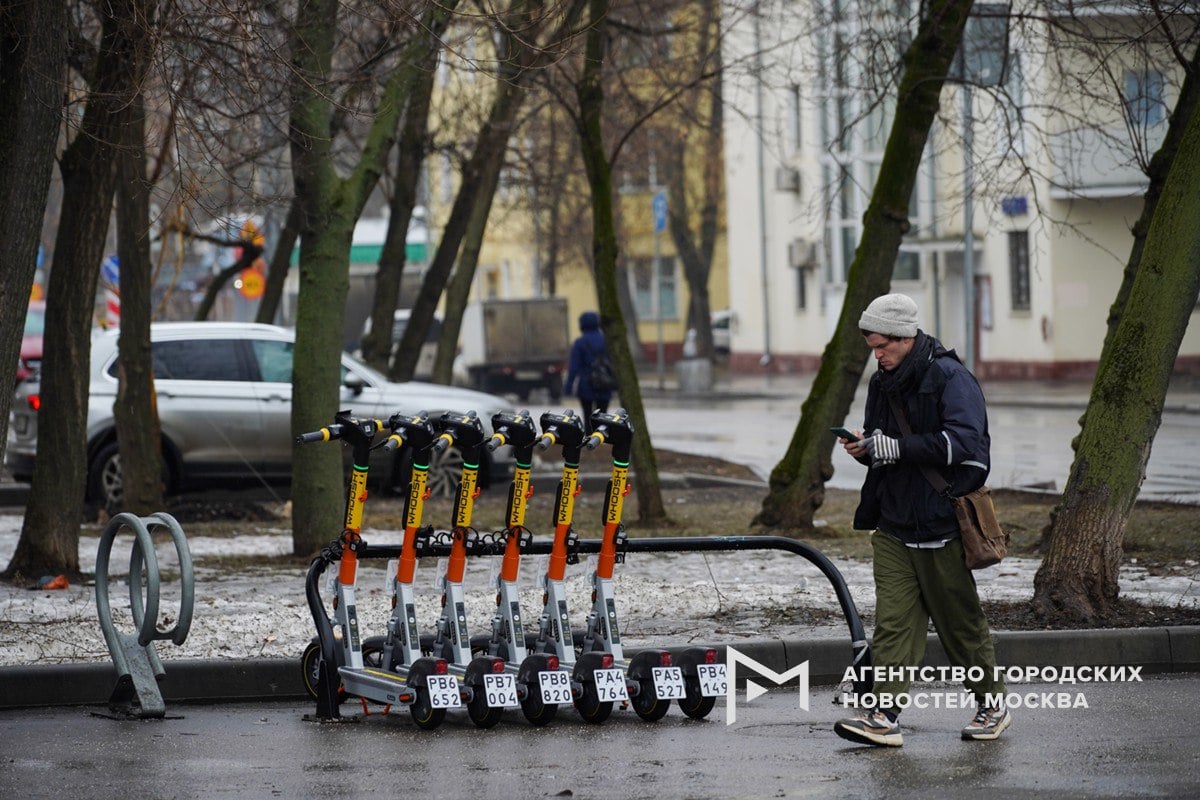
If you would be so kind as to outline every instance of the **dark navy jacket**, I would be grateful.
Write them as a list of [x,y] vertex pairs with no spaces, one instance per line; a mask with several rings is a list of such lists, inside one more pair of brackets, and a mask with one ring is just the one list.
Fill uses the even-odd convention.
[[[900,400],[913,434],[904,437],[881,387],[881,375],[878,371],[869,382],[863,430],[868,437],[877,429],[900,440],[900,460],[894,464],[870,468],[861,493],[860,504],[855,515],[854,528],[864,530],[879,528],[908,543],[943,540],[957,535],[957,525],[952,502],[936,492],[921,471],[920,465],[932,466],[948,481],[952,495],[959,496],[983,486],[990,470],[990,439],[985,401],[977,381],[953,352],[936,343],[931,361],[915,392],[910,392]],[[869,458],[860,460],[870,467]]]
[[581,314],[579,321],[582,335],[574,341],[569,355],[567,379],[564,390],[568,394],[576,394],[581,400],[592,401],[607,401],[611,399],[612,391],[597,392],[591,385],[588,376],[592,362],[598,357],[608,352],[604,335],[600,328],[600,318],[598,313],[589,311]]

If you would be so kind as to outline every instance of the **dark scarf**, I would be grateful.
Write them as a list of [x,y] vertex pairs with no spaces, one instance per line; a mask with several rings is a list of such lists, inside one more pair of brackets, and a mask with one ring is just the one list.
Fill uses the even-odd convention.
[[881,388],[887,395],[898,398],[915,390],[919,385],[934,357],[945,350],[935,338],[928,335],[923,331],[918,330],[912,349],[896,369],[890,372],[880,369],[878,371]]

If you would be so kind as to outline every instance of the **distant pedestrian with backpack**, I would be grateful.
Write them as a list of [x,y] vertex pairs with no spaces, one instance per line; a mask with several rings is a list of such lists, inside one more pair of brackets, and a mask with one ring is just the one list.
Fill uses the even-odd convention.
[[567,380],[564,389],[565,395],[578,394],[584,420],[590,425],[590,417],[594,409],[606,413],[613,393],[617,387],[603,332],[600,328],[600,318],[598,312],[588,311],[580,315],[579,324],[581,335],[574,341],[569,355]]

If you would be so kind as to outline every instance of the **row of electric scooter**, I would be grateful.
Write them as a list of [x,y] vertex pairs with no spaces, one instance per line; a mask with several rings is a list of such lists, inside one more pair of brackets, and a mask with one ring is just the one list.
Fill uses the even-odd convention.
[[[527,721],[540,726],[552,721],[560,706],[572,705],[583,719],[596,724],[608,719],[615,705],[629,706],[645,721],[661,719],[674,699],[687,717],[704,718],[727,689],[725,668],[713,648],[691,647],[675,655],[660,649],[645,649],[626,659],[622,646],[613,578],[615,564],[623,560],[624,527],[621,522],[634,432],[625,411],[593,413],[588,435],[581,417],[571,411],[542,414],[540,435],[529,412],[496,414],[489,439],[475,412],[391,417],[385,422],[340,413],[332,425],[298,437],[299,443],[340,440],[354,450],[343,533],[313,561],[305,591],[318,633],[301,659],[306,686],[317,702],[316,719],[340,719],[339,704],[358,697],[366,714],[368,701],[392,706],[407,705],[416,724],[425,730],[439,727],[449,710],[463,708],[476,726],[493,727],[506,709],[519,707]],[[611,445],[613,461],[603,507],[603,531],[592,581],[592,607],[583,629],[573,632],[565,585],[566,566],[577,560],[573,517],[582,449]],[[516,589],[522,554],[533,542],[525,521],[534,449],[561,447],[563,464],[553,511],[554,530],[536,634],[525,631]],[[360,536],[370,455],[372,449],[411,449],[411,477],[406,492],[403,539],[399,548],[370,546]],[[491,451],[510,445],[516,461],[503,530],[481,535],[471,524],[483,447]],[[361,636],[355,594],[358,560],[395,555],[395,575],[389,570],[391,614],[382,636]],[[449,531],[422,525],[430,456],[451,447],[458,448],[464,462],[453,508],[453,525]],[[502,560],[495,583],[496,607],[490,634],[472,638],[468,628],[463,579],[468,556],[500,556]],[[449,549],[440,573],[441,613],[431,634],[421,635],[416,616],[414,580],[417,558]],[[320,596],[320,576],[335,562],[339,566],[332,580],[331,614]]]

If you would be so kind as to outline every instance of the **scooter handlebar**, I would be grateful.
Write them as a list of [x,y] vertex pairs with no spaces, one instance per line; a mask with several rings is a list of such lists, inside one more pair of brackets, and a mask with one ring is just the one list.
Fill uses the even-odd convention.
[[382,450],[389,452],[394,451],[404,444],[402,437],[398,434],[394,433],[387,437],[381,446]]
[[500,433],[494,433],[488,441],[486,442],[485,447],[489,452],[493,452],[501,446],[502,446],[506,443],[504,435]]
[[547,450],[554,444],[557,438],[553,432],[547,432],[541,436],[536,445],[539,450]]
[[454,443],[454,438],[452,434],[448,432],[444,432],[433,442],[432,449],[434,453],[440,453],[444,451]]
[[588,438],[585,443],[585,447],[589,450],[594,450],[604,442],[604,434],[600,431],[594,431]]
[[296,444],[329,441],[341,437],[343,426],[338,424],[319,429],[321,430],[299,434],[296,438]]

